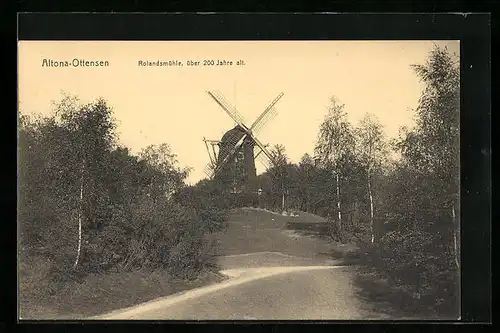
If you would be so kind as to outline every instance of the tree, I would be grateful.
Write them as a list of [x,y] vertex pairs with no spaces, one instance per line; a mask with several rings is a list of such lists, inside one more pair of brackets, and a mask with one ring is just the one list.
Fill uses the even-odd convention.
[[[72,267],[76,268],[80,262],[85,228],[96,228],[107,217],[106,210],[108,199],[105,178],[109,153],[115,145],[114,122],[110,109],[102,99],[83,106],[76,97],[65,96],[60,102],[54,104],[54,114],[50,117],[34,119],[21,115],[19,126],[19,154],[21,159],[19,180],[20,186],[20,199],[23,213],[20,217],[23,223],[24,234],[32,234],[23,240],[30,245],[57,253],[53,258],[57,263],[59,269],[64,270],[69,264],[69,247],[73,248],[74,254]],[[74,236],[76,240],[75,245],[71,245]],[[76,219],[77,228],[72,227]],[[77,231],[75,237],[73,230]]]
[[456,310],[458,289],[459,257],[459,203],[459,107],[460,73],[458,64],[446,50],[437,46],[431,51],[425,64],[412,66],[418,76],[425,84],[416,111],[416,124],[411,128],[403,128],[398,139],[394,144],[394,148],[401,154],[401,158],[387,178],[382,209],[385,219],[385,235],[380,239],[379,248],[387,272],[396,280],[415,289],[418,294],[424,293],[445,300]]
[[378,120],[371,114],[367,113],[361,121],[356,131],[357,139],[357,153],[366,172],[366,179],[370,205],[370,221],[371,243],[374,243],[375,238],[374,229],[374,203],[372,189],[372,176],[374,168],[379,167],[386,151],[386,146],[383,133],[382,126]]
[[288,187],[287,180],[287,174],[288,158],[286,154],[285,147],[280,144],[276,144],[270,151],[274,163],[270,170],[271,177],[273,189],[273,193],[280,193],[282,199],[281,202],[281,210],[285,212],[285,199],[286,191]]
[[[78,225],[78,240],[77,255],[73,267],[77,267],[80,257],[82,242],[82,220],[84,213],[88,221],[92,223],[94,228],[99,228],[106,215],[106,206],[109,199],[107,189],[103,184],[102,172],[109,165],[107,160],[108,154],[115,146],[115,125],[111,109],[103,99],[99,99],[94,103],[81,106],[75,98],[67,97],[56,107],[56,117],[59,117],[61,126],[67,128],[74,138],[73,144],[75,155],[80,163],[79,178],[80,185],[79,194]],[[84,189],[87,185],[87,201],[84,200]]]
[[354,144],[354,138],[352,129],[350,124],[347,120],[344,108],[344,104],[340,104],[336,97],[332,97],[328,109],[328,113],[320,127],[318,138],[315,149],[316,156],[320,159],[320,163],[324,168],[332,170],[335,175],[336,181],[337,211],[339,235],[342,235],[341,192],[341,172],[340,167],[341,161],[349,152],[353,150]]
[[313,198],[313,192],[316,190],[314,186],[315,167],[313,158],[309,154],[305,153],[301,159],[298,166],[298,194],[300,202],[300,210],[308,212],[311,210],[311,206]]
[[418,169],[433,178],[433,189],[428,193],[435,198],[440,209],[447,210],[453,226],[453,241],[455,265],[459,267],[459,251],[458,246],[459,224],[457,211],[459,196],[459,176],[460,104],[460,72],[458,64],[448,52],[446,48],[436,46],[431,52],[426,65],[413,65],[416,73],[425,84],[425,88],[419,101],[417,112],[418,117],[416,127],[412,130],[407,132],[398,145],[408,165]]
[[173,193],[185,185],[184,182],[189,174],[190,170],[189,168],[180,169],[177,165],[178,162],[175,154],[173,154],[170,147],[167,143],[164,143],[159,145],[151,145],[142,150],[139,156],[139,161],[144,161],[151,169],[151,180],[149,186],[150,191],[149,195],[153,197],[162,196],[170,197]]

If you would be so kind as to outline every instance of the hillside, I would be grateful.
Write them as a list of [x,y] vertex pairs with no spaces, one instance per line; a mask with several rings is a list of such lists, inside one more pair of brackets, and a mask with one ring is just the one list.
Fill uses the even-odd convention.
[[[327,240],[314,233],[304,233],[294,229],[293,225],[300,224],[309,225],[326,222],[323,218],[309,214],[299,212],[299,217],[284,216],[273,212],[252,208],[243,208],[232,211],[228,216],[228,229],[214,235],[218,244],[218,256],[246,255],[252,253],[268,253],[259,257],[266,256],[272,261],[282,261],[285,255],[311,259],[315,262],[328,260],[331,246]],[[279,259],[274,255],[271,259],[269,253],[278,253]],[[226,257],[226,261],[231,260]]]

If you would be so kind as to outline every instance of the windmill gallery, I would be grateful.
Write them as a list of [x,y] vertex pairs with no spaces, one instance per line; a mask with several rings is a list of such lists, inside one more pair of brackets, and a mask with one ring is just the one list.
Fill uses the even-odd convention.
[[207,176],[221,184],[227,189],[233,193],[258,194],[258,187],[255,163],[256,158],[267,167],[275,164],[273,155],[269,152],[264,144],[255,136],[271,118],[275,116],[277,112],[274,106],[284,94],[281,93],[269,104],[255,121],[249,126],[243,123],[243,119],[236,109],[218,92],[209,91],[208,94],[231,118],[235,122],[235,127],[227,131],[220,140],[210,140],[203,138],[210,160],[204,171]]

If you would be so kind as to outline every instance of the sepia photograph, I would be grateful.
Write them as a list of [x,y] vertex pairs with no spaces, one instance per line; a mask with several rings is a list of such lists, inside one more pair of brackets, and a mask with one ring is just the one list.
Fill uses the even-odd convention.
[[24,40],[18,41],[18,319],[62,320],[460,320],[460,40],[142,41],[45,41]]

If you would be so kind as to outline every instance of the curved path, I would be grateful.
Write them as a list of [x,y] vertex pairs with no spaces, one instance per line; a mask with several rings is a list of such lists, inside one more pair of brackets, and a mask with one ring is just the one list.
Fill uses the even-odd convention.
[[116,311],[97,318],[100,319],[197,320],[242,320],[249,319],[268,320],[343,319],[352,320],[387,319],[387,316],[378,311],[370,304],[359,298],[353,283],[354,267],[343,266],[339,261],[331,260],[327,255],[330,245],[324,240],[283,229],[285,218],[263,212],[244,211],[231,216],[229,230],[218,235],[221,251],[219,263],[222,268],[221,273],[228,277],[223,282],[169,296],[130,308]]

